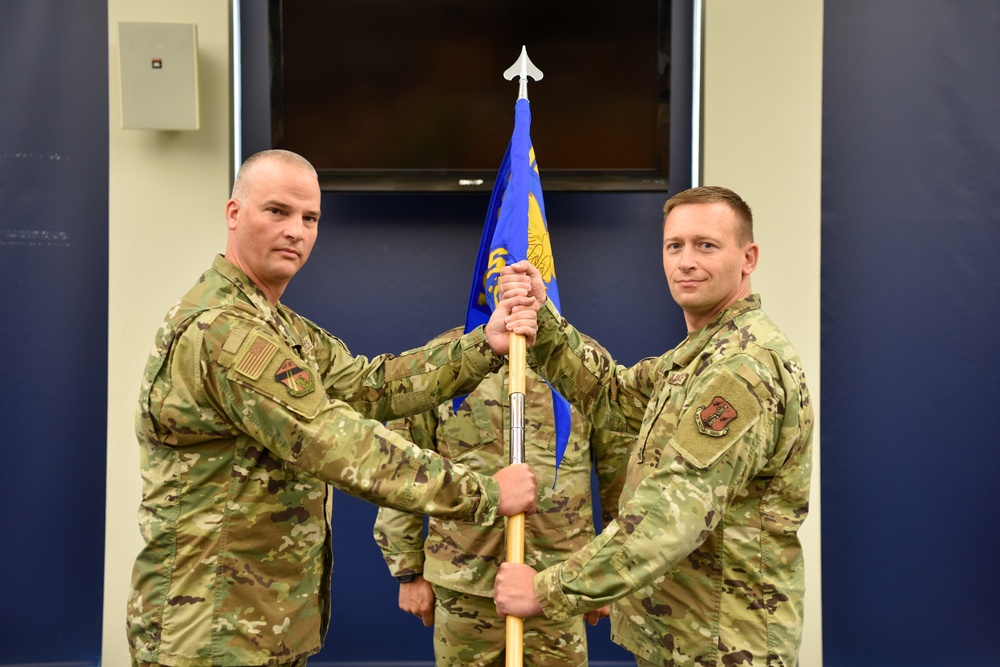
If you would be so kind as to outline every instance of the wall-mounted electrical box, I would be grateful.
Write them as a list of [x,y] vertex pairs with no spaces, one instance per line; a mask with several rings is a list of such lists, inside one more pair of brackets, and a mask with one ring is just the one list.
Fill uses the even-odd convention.
[[197,26],[193,24],[163,23],[123,23],[119,24],[119,49],[122,129],[195,130],[199,129],[197,54]]

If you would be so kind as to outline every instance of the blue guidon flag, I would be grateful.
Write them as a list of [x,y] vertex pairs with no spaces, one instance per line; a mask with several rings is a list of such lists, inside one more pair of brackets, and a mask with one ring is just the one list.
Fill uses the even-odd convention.
[[[514,130],[495,182],[487,214],[475,267],[465,326],[467,332],[488,321],[497,303],[499,274],[504,266],[528,259],[540,272],[547,288],[547,296],[561,313],[559,296],[543,201],[541,183],[530,136],[531,119],[529,101],[523,98],[516,101]],[[557,442],[556,467],[561,462],[569,436],[571,419],[568,401],[552,389]],[[454,400],[455,410],[461,405],[463,397]]]

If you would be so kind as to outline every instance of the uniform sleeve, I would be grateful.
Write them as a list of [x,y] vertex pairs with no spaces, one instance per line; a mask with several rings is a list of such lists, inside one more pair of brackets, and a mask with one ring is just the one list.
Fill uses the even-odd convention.
[[550,300],[538,312],[538,333],[535,344],[528,350],[534,368],[544,377],[596,427],[614,431],[638,433],[653,387],[652,376],[657,362],[656,358],[644,359],[631,368],[618,365],[603,348],[587,344],[580,334],[556,311]]
[[593,428],[591,432],[590,444],[594,460],[594,466],[598,483],[602,514],[602,530],[607,528],[618,515],[618,503],[625,482],[628,462],[636,443],[636,437],[631,434],[603,429]]
[[322,381],[326,392],[332,398],[341,400],[366,417],[383,422],[429,410],[448,399],[470,393],[485,376],[501,367],[503,359],[494,354],[486,339],[483,328],[479,327],[468,334],[436,339],[422,347],[409,350],[398,355],[386,354],[370,358],[352,355],[342,341],[325,333],[326,350]]
[[[391,575],[396,576],[407,574],[422,574],[424,567],[424,516],[384,507],[379,510],[373,529],[374,538],[381,551]],[[388,428],[424,450],[437,451],[435,434],[437,421],[436,411],[431,410],[405,419],[396,420],[387,424]]]
[[[495,520],[500,491],[495,481],[419,448],[356,410],[356,405],[332,398],[323,389],[322,380],[287,346],[260,327],[227,313],[196,322],[181,342],[198,346],[200,353],[177,357],[197,359],[205,366],[203,394],[211,397],[212,408],[279,458],[292,463],[345,492],[382,506],[486,524]],[[430,386],[435,382],[418,372],[402,378],[402,372],[389,381],[384,371],[354,378],[380,395],[378,414],[390,414],[395,407],[423,404],[437,393]],[[461,389],[475,373],[466,366],[461,342],[453,349],[431,351],[435,368],[449,385]],[[483,362],[485,356],[477,353],[472,358]]]
[[628,502],[621,506],[618,518],[592,542],[563,563],[539,572],[535,578],[535,592],[547,617],[562,620],[605,605],[651,583],[695,550],[712,532],[726,508],[760,467],[773,419],[744,378],[724,367],[706,372],[688,394],[687,406],[669,436],[662,437],[662,447],[641,442],[630,466],[641,466],[642,478]]

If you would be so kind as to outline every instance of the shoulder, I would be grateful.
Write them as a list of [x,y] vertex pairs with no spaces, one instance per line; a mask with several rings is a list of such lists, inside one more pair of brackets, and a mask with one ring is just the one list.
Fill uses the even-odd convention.
[[737,350],[753,360],[747,364],[775,378],[786,374],[801,375],[802,371],[800,359],[793,345],[782,331],[763,310],[755,309],[744,314],[735,320]]
[[314,345],[321,345],[330,347],[338,353],[342,352],[351,355],[351,353],[346,343],[341,339],[310,319],[302,316],[283,306],[283,309],[297,331],[299,336],[311,339]]
[[696,387],[710,384],[718,377],[724,376],[741,381],[764,406],[780,403],[788,389],[788,375],[801,375],[801,367],[794,349],[781,331],[762,310],[756,309],[741,314],[715,335],[701,355],[695,373]]

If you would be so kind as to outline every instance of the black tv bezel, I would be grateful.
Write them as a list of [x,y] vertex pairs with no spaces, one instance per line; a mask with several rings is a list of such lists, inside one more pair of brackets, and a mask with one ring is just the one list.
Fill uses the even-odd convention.
[[[658,35],[659,49],[669,49],[670,105],[667,124],[657,121],[658,143],[664,135],[668,146],[666,160],[661,160],[658,168],[641,170],[609,169],[576,170],[552,168],[544,168],[543,183],[546,191],[658,192],[673,194],[691,185],[693,82],[693,4],[684,0],[656,0],[659,13],[670,12],[670,35]],[[474,192],[491,190],[497,170],[385,169],[341,169],[319,168],[318,173],[323,191],[348,192]],[[267,66],[270,125],[270,148],[282,148],[283,114],[281,0],[267,0],[266,28],[268,43]],[[243,21],[240,29],[245,38],[248,31],[260,31],[260,25]],[[658,119],[666,114],[656,113]]]

